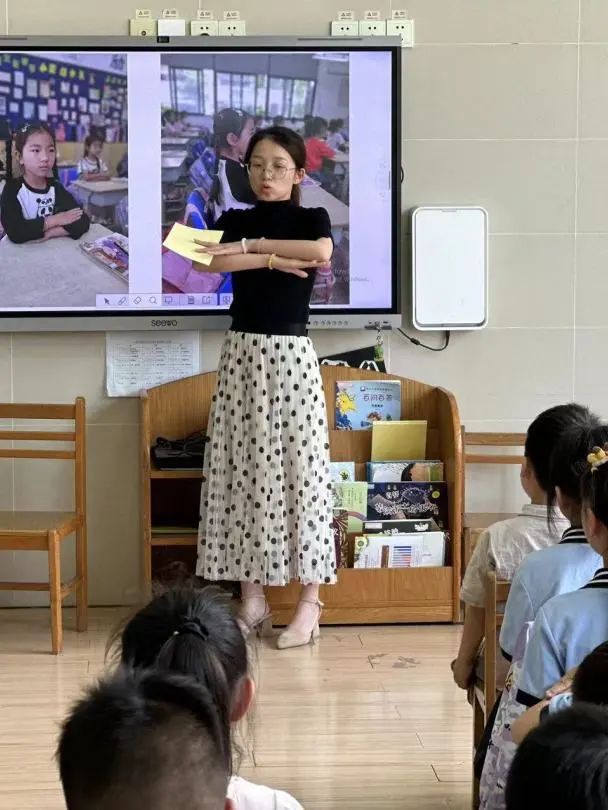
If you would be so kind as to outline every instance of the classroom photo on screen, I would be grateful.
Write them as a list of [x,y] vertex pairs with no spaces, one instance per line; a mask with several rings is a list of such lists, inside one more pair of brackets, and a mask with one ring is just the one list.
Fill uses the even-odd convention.
[[[244,159],[250,139],[257,130],[274,124],[292,128],[303,136],[307,153],[306,176],[301,186],[303,206],[326,208],[330,217],[335,247],[331,267],[318,270],[311,303],[319,305],[348,305],[350,299],[349,262],[349,55],[335,53],[292,53],[164,54],[161,58],[161,84],[163,240],[176,222],[198,229],[212,229],[222,213],[231,208],[249,208],[255,204]],[[191,261],[163,248],[163,292],[166,300],[173,294],[202,294],[206,306],[228,306],[232,298],[231,275],[196,271]]]
[[127,293],[128,286],[127,57],[121,53],[0,53],[0,309],[95,308],[97,293]]

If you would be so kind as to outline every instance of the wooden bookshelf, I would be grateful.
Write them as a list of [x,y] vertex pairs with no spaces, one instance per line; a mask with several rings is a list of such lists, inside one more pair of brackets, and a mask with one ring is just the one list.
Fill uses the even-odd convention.
[[[335,431],[335,383],[339,380],[377,379],[397,379],[401,381],[402,411],[404,418],[428,420],[427,457],[441,459],[444,463],[447,485],[450,541],[447,545],[446,566],[438,568],[340,570],[337,585],[321,587],[321,598],[325,605],[322,621],[327,624],[362,624],[459,621],[459,610],[462,503],[462,454],[460,421],[455,397],[447,390],[393,375],[334,366],[322,366],[322,372],[330,430],[330,450],[332,461],[355,461],[357,479],[365,480],[365,463],[371,456],[371,431]],[[197,534],[193,532],[174,534],[155,534],[153,524],[159,520],[167,525],[191,526],[194,510],[198,516],[198,497],[202,475],[199,471],[158,471],[151,463],[150,448],[159,436],[177,440],[206,427],[216,379],[215,372],[195,376],[157,387],[143,393],[141,399],[142,535],[144,581],[147,589],[158,572],[154,554],[162,554],[162,564],[177,558],[193,567],[196,556]],[[299,594],[299,584],[293,583],[285,588],[267,588],[267,596],[277,624],[285,624],[291,616]]]

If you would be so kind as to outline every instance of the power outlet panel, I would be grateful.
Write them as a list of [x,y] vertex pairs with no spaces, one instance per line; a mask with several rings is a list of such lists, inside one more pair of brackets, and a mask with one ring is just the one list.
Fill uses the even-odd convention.
[[190,24],[190,32],[191,36],[217,36],[219,32],[219,24],[217,20],[210,19],[212,20],[193,20]]
[[415,35],[414,20],[410,19],[393,19],[386,22],[386,34],[389,36],[400,36],[402,43],[402,47],[413,47],[414,43]]
[[359,36],[359,23],[356,21],[344,21],[341,20],[337,21],[332,21],[331,26],[331,36],[338,37],[355,37]]
[[359,36],[386,36],[387,32],[386,20],[363,20],[359,22]]
[[153,37],[157,35],[157,22],[153,19],[139,18],[141,19],[131,19],[129,22],[129,32],[130,36],[147,37]]
[[219,22],[219,35],[227,37],[232,36],[246,36],[246,22],[243,20],[224,20]]

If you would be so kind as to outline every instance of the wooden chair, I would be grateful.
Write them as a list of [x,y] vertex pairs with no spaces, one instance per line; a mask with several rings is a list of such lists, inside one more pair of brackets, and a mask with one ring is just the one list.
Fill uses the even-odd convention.
[[[486,587],[484,614],[484,630],[485,638],[484,661],[484,674],[482,683],[476,682],[473,688],[473,750],[476,751],[500,690],[497,686],[497,632],[502,625],[503,617],[503,607],[509,595],[510,583],[497,580],[495,571],[491,570],[488,575]],[[479,798],[479,783],[473,773],[473,810],[478,806]]]
[[[0,550],[23,551],[48,551],[49,582],[26,582],[0,581],[0,591],[50,591],[50,616],[52,647],[53,655],[63,650],[62,602],[70,593],[76,593],[77,631],[82,632],[87,629],[87,557],[86,530],[85,431],[85,400],[79,396],[73,405],[21,404],[0,404],[0,419],[23,420],[66,420],[75,422],[73,431],[24,431],[20,429],[0,430],[0,442],[11,442],[10,448],[0,448],[0,458],[16,459],[67,460],[74,462],[74,512],[16,511],[0,511]],[[73,533],[76,540],[76,576],[68,582],[61,584],[61,542]],[[55,442],[73,444],[72,449],[20,449],[22,442]]]
[[[518,433],[487,433],[467,432],[463,426],[462,431],[463,463],[463,472],[462,479],[464,488],[466,464],[522,465],[523,455],[507,454],[496,454],[480,452],[468,452],[467,448],[480,448],[523,447],[527,435]],[[462,552],[461,556],[463,576],[477,541],[484,530],[494,523],[516,516],[512,513],[479,513],[469,512],[465,510],[463,516]],[[463,504],[465,503],[463,490]]]

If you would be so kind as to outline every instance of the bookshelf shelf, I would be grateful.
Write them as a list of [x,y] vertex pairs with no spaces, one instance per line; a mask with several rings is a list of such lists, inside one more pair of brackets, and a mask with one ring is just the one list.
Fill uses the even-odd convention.
[[[357,479],[365,480],[365,463],[371,455],[371,432],[335,430],[335,383],[339,380],[400,379],[403,418],[428,420],[427,456],[444,461],[448,493],[449,531],[451,540],[447,545],[447,566],[438,568],[386,569],[340,569],[337,586],[322,586],[320,597],[326,606],[321,620],[326,624],[428,623],[459,621],[460,549],[462,498],[461,432],[457,404],[452,394],[443,389],[393,375],[341,367],[323,366],[322,372],[330,430],[330,454],[333,461],[355,461]],[[154,388],[141,394],[141,417],[143,564],[145,585],[148,589],[160,566],[179,558],[193,568],[196,552],[197,534],[155,534],[152,522],[170,525],[192,525],[198,514],[198,499],[202,474],[198,471],[158,471],[151,466],[150,448],[158,435],[176,440],[206,427],[215,386],[215,373],[198,375]],[[286,623],[291,616],[299,593],[299,585],[293,582],[288,588],[267,588],[267,596],[277,624]],[[156,561],[155,554],[162,554],[162,560]]]

